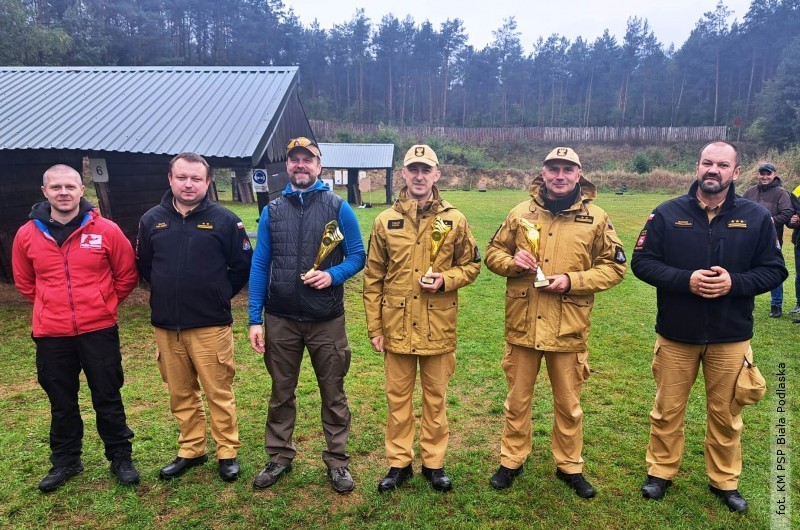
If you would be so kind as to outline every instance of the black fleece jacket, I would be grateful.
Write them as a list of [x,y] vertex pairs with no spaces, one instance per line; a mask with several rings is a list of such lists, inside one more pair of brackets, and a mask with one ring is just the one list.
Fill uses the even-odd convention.
[[144,214],[140,221],[136,247],[137,264],[141,277],[151,285],[151,321],[154,326],[174,330],[232,324],[231,298],[241,290],[248,281],[253,250],[241,220],[235,214],[209,200],[208,196],[185,218],[173,207],[173,194],[169,190],[159,204]]
[[[631,267],[635,276],[657,288],[657,308],[656,331],[663,336],[676,341],[696,344],[734,342],[751,339],[753,333],[753,313],[755,295],[769,291],[784,281],[788,275],[777,241],[771,216],[765,208],[736,194],[732,183],[720,212],[709,224],[707,214],[697,205],[695,181],[687,194],[661,204],[652,212],[638,238],[634,249]],[[717,264],[729,272],[732,284],[731,291],[725,296],[709,299],[692,294],[689,289],[689,278],[696,269],[709,269]]]

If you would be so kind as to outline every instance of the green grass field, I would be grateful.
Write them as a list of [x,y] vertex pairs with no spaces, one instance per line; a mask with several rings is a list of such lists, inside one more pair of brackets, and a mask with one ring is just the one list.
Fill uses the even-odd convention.
[[[782,362],[789,379],[786,410],[797,410],[798,331],[789,318],[768,319],[768,294],[757,298],[754,355],[770,389],[762,403],[745,409],[744,468],[740,489],[751,505],[748,515],[733,515],[708,491],[703,456],[705,401],[701,380],[694,387],[687,413],[687,442],[680,474],[662,502],[643,500],[639,490],[645,475],[644,458],[654,386],[650,366],[654,335],[655,290],[628,274],[622,284],[596,298],[589,352],[592,374],[583,391],[586,473],[599,492],[596,498],[585,502],[555,478],[549,442],[552,419],[551,393],[545,373],[540,376],[534,399],[534,443],[525,471],[510,490],[492,491],[488,480],[497,467],[506,383],[502,372],[504,280],[484,268],[474,284],[461,290],[457,366],[448,397],[451,437],[446,467],[455,484],[452,493],[436,494],[419,474],[396,493],[378,495],[376,485],[387,469],[382,442],[386,412],[381,355],[373,353],[365,334],[360,275],[347,284],[348,335],[354,354],[346,385],[354,418],[349,446],[357,490],[344,497],[331,491],[320,456],[324,444],[319,417],[320,400],[310,364],[306,358],[298,391],[298,414],[295,440],[298,450],[293,471],[268,490],[254,491],[250,481],[264,464],[263,438],[270,384],[261,356],[252,351],[246,337],[246,292],[235,298],[237,376],[235,382],[241,437],[242,479],[232,485],[221,482],[212,461],[169,483],[158,480],[158,470],[177,455],[177,424],[169,412],[167,390],[157,371],[146,290],[138,289],[121,308],[121,331],[126,379],[123,395],[134,438],[134,458],[143,478],[135,489],[117,485],[103,456],[85,381],[80,392],[85,425],[84,462],[87,470],[53,494],[41,495],[36,486],[48,469],[49,402],[36,381],[34,346],[30,338],[30,306],[7,285],[0,286],[0,354],[5,366],[0,376],[0,527],[181,528],[505,528],[769,528],[776,508],[770,497],[791,499],[792,527],[800,529],[800,496],[797,477],[779,493],[778,479],[771,475],[778,420],[784,416],[795,434],[798,416],[778,413],[777,372]],[[482,251],[511,206],[526,198],[525,191],[455,192],[442,193],[468,216]],[[651,209],[669,196],[633,193],[624,195],[603,194],[597,202],[609,212],[628,252]],[[365,238],[380,207],[356,210]],[[255,232],[256,207],[229,204]],[[795,304],[792,280],[786,281],[785,312]],[[777,446],[792,455],[792,446]]]

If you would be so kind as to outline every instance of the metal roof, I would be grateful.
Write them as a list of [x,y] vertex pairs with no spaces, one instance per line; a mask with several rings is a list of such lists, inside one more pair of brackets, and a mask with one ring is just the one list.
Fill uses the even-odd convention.
[[280,113],[297,82],[297,67],[216,67],[0,67],[0,149],[70,149],[161,154],[175,154],[185,151],[195,151],[207,157],[252,157],[260,142],[265,145],[276,126],[275,114]]
[[334,143],[319,143],[322,165],[325,169],[380,169],[393,167],[394,144]]

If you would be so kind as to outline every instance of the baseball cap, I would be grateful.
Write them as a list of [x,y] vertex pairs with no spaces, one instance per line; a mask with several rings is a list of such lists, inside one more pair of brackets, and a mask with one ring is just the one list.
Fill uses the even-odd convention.
[[759,167],[758,172],[765,171],[769,171],[770,173],[774,173],[776,172],[776,168],[773,164],[769,163],[764,163]]
[[305,137],[298,137],[291,140],[290,141],[287,146],[287,155],[297,148],[302,148],[310,152],[314,155],[321,158],[321,153],[319,147],[315,141]]
[[551,160],[561,160],[571,162],[575,164],[579,167],[582,167],[580,160],[576,152],[572,148],[564,147],[555,147],[547,156],[544,161],[545,163]]
[[760,401],[766,393],[766,383],[764,378],[760,371],[756,366],[745,360],[745,363],[740,372],[736,382],[734,399],[730,405],[731,414],[734,416],[741,414],[743,407]]
[[438,157],[434,151],[430,146],[422,144],[418,144],[411,147],[406,154],[403,163],[404,167],[414,163],[421,163],[433,167],[437,167],[439,164]]

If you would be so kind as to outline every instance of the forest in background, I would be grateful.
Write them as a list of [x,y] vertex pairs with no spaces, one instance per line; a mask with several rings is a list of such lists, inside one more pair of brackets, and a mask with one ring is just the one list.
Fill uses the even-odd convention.
[[359,8],[351,18],[325,31],[317,21],[305,26],[281,0],[0,0],[0,65],[50,66],[113,65],[300,65],[300,95],[309,118],[392,125],[424,125],[482,127],[555,126],[559,127],[727,125],[733,132],[732,136],[772,147],[783,147],[800,142],[800,0],[753,0],[742,20],[734,19],[723,1],[697,21],[687,40],[677,48],[659,43],[646,19],[630,17],[621,43],[607,31],[593,41],[579,37],[571,41],[558,34],[538,38],[531,53],[525,53],[513,16],[493,32],[494,40],[480,50],[469,44],[463,22],[455,17],[438,25],[387,14],[379,21],[370,20]]

